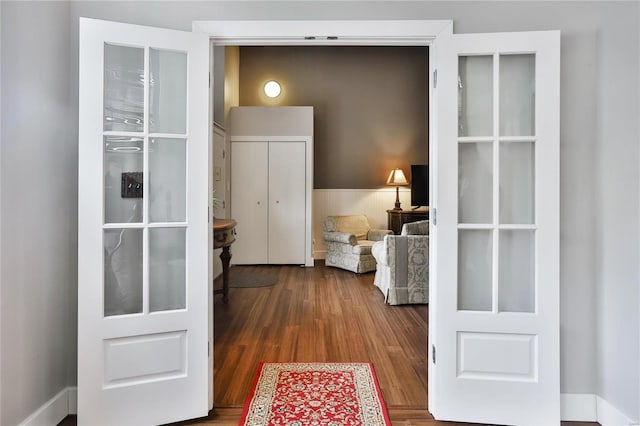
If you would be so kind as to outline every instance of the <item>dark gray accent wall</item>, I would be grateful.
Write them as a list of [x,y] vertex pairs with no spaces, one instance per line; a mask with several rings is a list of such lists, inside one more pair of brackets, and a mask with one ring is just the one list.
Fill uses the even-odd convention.
[[[240,106],[314,106],[314,189],[379,188],[384,185],[390,170],[395,167],[401,167],[409,177],[411,164],[428,164],[428,47],[326,46],[296,47],[281,46],[255,47],[240,47]],[[264,95],[263,84],[270,80],[276,80],[282,85],[282,94],[272,100]]]

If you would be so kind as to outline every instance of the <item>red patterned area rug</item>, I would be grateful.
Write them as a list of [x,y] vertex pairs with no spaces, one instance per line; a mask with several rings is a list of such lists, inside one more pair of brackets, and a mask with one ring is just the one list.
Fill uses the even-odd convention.
[[373,367],[370,363],[260,363],[252,389],[245,405],[239,425],[254,426],[280,425],[295,426],[317,425],[330,426],[350,425],[377,426],[391,425]]

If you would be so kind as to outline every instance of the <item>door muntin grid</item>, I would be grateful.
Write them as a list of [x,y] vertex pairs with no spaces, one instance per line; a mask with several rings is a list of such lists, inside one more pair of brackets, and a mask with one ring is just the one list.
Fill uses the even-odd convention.
[[187,105],[187,52],[162,50],[148,47],[124,46],[104,43],[103,151],[103,263],[104,317],[186,309],[187,245],[188,238],[187,185],[186,175],[188,156]]
[[536,223],[535,219],[536,203],[535,178],[536,174],[535,93],[535,53],[513,54],[494,53],[487,55],[458,55],[458,262],[457,309],[461,311],[532,313],[536,311]]

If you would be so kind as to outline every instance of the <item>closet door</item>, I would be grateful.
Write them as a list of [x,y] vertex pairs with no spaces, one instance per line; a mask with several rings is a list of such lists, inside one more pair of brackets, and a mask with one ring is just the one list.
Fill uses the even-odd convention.
[[236,232],[236,241],[232,248],[233,256],[231,260],[233,264],[268,264],[268,227],[267,223],[268,217],[268,143],[262,142],[232,142],[231,201],[232,217],[237,221]]
[[268,250],[270,264],[305,264],[305,177],[306,167],[305,163],[306,153],[305,142],[269,142],[269,229]]

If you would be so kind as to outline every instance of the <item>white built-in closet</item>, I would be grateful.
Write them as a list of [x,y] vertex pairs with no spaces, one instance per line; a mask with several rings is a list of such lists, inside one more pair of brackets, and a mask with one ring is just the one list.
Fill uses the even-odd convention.
[[312,266],[311,211],[313,164],[313,107],[236,107],[231,110],[230,129],[231,155],[231,216],[237,221],[235,242],[232,248],[232,264],[296,264]]

